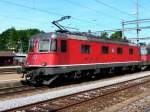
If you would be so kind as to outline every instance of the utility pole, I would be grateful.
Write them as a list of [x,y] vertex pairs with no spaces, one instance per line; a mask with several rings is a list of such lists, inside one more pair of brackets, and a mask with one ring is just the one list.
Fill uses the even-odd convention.
[[[137,44],[139,41],[139,30],[140,32],[139,25],[139,2],[140,1],[136,0],[136,24],[137,38]],[[124,36],[125,34],[124,35],[125,27],[124,29],[126,22],[124,21],[122,21],[122,38],[124,38]]]
[[139,2],[140,1],[136,0],[136,13],[137,25],[137,44],[139,41],[139,30],[140,32],[139,25]]
[[125,30],[124,25],[124,19],[122,22],[122,39],[124,39],[125,38],[124,31]]

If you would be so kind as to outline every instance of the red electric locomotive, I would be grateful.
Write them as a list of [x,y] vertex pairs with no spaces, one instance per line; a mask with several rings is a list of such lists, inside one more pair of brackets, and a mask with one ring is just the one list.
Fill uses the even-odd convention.
[[[22,70],[23,73],[27,81],[36,84],[46,83],[49,84],[54,80],[59,77],[63,77],[76,78],[85,77],[89,76],[94,75],[103,71],[121,70],[126,68],[130,69],[137,68],[139,69],[141,67],[142,61],[141,63],[140,47],[134,44],[133,44],[126,42],[115,41],[103,39],[97,37],[89,34],[74,33],[70,33],[70,32],[60,30],[60,31],[49,33],[43,33],[35,35],[30,39],[29,44],[29,52],[27,57],[26,62]],[[56,20],[52,23],[56,24]]]
[[84,75],[93,74],[99,72],[104,69],[111,70],[115,69],[116,70],[120,70],[126,67],[131,68],[135,67],[138,68],[141,64],[140,50],[139,46],[134,45],[126,42],[120,42],[108,40],[97,38],[92,37],[75,35],[71,34],[56,32],[52,32],[54,33],[45,33],[36,35],[31,38],[29,44],[29,51],[25,66],[23,67],[24,75],[25,73],[26,80],[38,83],[40,83],[44,81],[48,81],[49,83],[58,77],[63,75],[69,77],[74,77],[74,78],[78,77],[82,77],[83,73]]

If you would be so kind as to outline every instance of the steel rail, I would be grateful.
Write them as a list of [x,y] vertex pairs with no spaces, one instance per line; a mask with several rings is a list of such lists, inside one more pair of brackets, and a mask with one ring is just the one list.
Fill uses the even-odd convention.
[[[6,110],[9,111],[15,111],[22,110],[29,111],[28,109],[33,107],[36,106],[38,107],[40,105],[41,107],[42,108],[41,104],[42,106],[42,104],[46,104],[50,102],[54,102],[59,99],[63,99],[68,97],[69,99],[69,97],[78,96],[78,95],[90,92],[92,93],[92,91],[101,90],[115,86],[116,86],[120,85],[117,89],[118,90],[115,90],[107,92],[104,94],[95,95],[94,97],[90,98],[84,98],[83,96],[82,100],[80,100],[76,102],[71,104],[72,103],[68,104],[70,105],[60,106],[60,104],[58,108],[47,108],[47,110],[52,111],[58,111],[73,107],[73,106],[84,103],[85,102],[87,102],[98,98],[102,98],[102,97],[116,93],[121,91],[126,90],[130,88],[136,87],[137,86],[142,85],[149,82],[150,80],[150,76],[145,76],[145,77],[134,79],[126,81],[120,83],[107,86],[91,90],[86,91],[73,94],[65,96],[59,97],[60,98],[55,98],[50,100],[42,101],[36,103],[30,104],[24,106],[11,109]],[[130,83],[132,83],[128,86],[124,86],[129,83]],[[140,80],[145,80],[141,82],[139,82],[137,81]],[[125,85],[121,88],[118,88],[121,87],[121,85]],[[54,104],[54,107],[57,107],[57,105],[55,106]],[[132,84],[133,83],[135,84]]]

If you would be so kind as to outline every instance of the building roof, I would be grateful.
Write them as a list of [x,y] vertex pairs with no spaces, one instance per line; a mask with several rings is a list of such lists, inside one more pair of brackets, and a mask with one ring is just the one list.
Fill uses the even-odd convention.
[[20,53],[16,53],[15,56],[18,57],[26,57],[27,55],[28,54]]
[[14,57],[15,55],[16,54],[12,51],[0,51],[0,57]]

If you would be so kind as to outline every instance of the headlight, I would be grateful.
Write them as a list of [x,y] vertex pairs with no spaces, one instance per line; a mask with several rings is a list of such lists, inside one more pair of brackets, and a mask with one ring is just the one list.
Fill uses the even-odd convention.
[[27,67],[30,63],[26,61],[26,62]]
[[57,38],[57,34],[55,33],[54,32],[51,36],[51,38]]
[[42,66],[46,66],[48,64],[46,62],[42,62],[41,64]]

